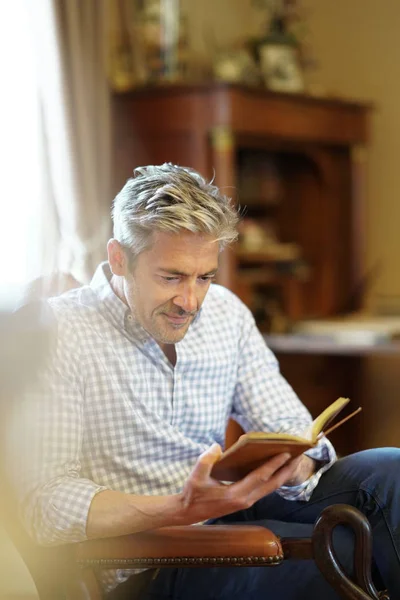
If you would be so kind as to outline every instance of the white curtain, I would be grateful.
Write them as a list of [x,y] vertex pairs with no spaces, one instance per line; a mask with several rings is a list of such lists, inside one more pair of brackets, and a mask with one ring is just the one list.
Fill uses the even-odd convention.
[[[67,197],[58,202],[62,236],[71,266],[70,271],[79,280],[87,280],[92,274],[98,263],[106,257],[106,242],[111,232],[110,206],[111,202],[110,174],[111,170],[110,131],[110,102],[106,70],[108,0],[53,0],[54,13],[56,18],[63,89],[70,155],[71,178],[75,187],[71,205],[68,210]],[[58,189],[60,199],[65,190]]]
[[44,175],[45,160],[42,135],[41,109],[38,92],[34,48],[26,2],[22,0],[16,0],[12,2],[0,1],[0,71],[3,84],[0,96],[0,157],[1,161],[0,190],[0,265],[1,304],[6,303],[8,297],[12,298],[18,286],[31,277],[39,274],[42,268],[40,256],[41,224],[40,215],[44,202],[46,183]]
[[110,232],[110,114],[105,62],[106,0],[0,0],[0,71],[3,83],[0,95],[0,155],[2,164],[0,182],[0,285],[4,293],[33,278],[58,270],[70,272],[80,281],[89,280],[97,263],[105,257],[105,245]]

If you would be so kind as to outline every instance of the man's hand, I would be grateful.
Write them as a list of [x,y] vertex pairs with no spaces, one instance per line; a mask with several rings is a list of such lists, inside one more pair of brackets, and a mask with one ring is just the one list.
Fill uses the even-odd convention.
[[111,490],[104,490],[95,495],[91,503],[88,516],[86,531],[88,537],[93,538],[113,536],[173,525],[188,525],[248,508],[261,498],[284,485],[294,485],[306,479],[315,466],[313,461],[304,457],[290,460],[290,454],[280,454],[274,457],[239,481],[231,485],[226,485],[210,477],[211,469],[222,453],[219,445],[215,444],[200,456],[181,493],[167,496],[139,496]]
[[290,460],[290,455],[286,453],[277,455],[239,481],[230,485],[226,485],[214,479],[210,475],[213,466],[219,458],[222,452],[219,444],[215,444],[200,456],[179,498],[181,507],[179,521],[183,524],[190,524],[218,517],[251,507],[256,501],[279,488],[286,482],[294,478],[299,467],[297,461]]
[[294,486],[299,485],[304,482],[316,471],[317,465],[316,461],[306,455],[302,454],[302,455],[290,461],[294,471],[292,475],[283,485],[290,486]]

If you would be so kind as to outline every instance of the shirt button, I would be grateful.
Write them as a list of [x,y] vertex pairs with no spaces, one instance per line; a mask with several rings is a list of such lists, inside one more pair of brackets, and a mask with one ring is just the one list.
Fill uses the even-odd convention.
[[129,321],[132,321],[132,316],[130,313],[127,317]]

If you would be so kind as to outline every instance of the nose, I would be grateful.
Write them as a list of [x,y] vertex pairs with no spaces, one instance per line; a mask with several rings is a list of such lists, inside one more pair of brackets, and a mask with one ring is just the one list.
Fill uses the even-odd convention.
[[198,300],[195,291],[194,285],[186,284],[180,294],[175,297],[173,301],[175,305],[179,307],[186,312],[195,312],[198,307]]

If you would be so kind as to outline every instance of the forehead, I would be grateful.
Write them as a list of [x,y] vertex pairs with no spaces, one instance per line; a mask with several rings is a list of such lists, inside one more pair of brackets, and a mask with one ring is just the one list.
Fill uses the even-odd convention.
[[151,246],[140,255],[148,263],[150,262],[156,266],[170,268],[182,268],[185,264],[190,265],[200,264],[206,266],[211,270],[217,267],[219,250],[219,242],[212,236],[208,234],[198,233],[193,233],[182,229],[179,233],[154,232]]

